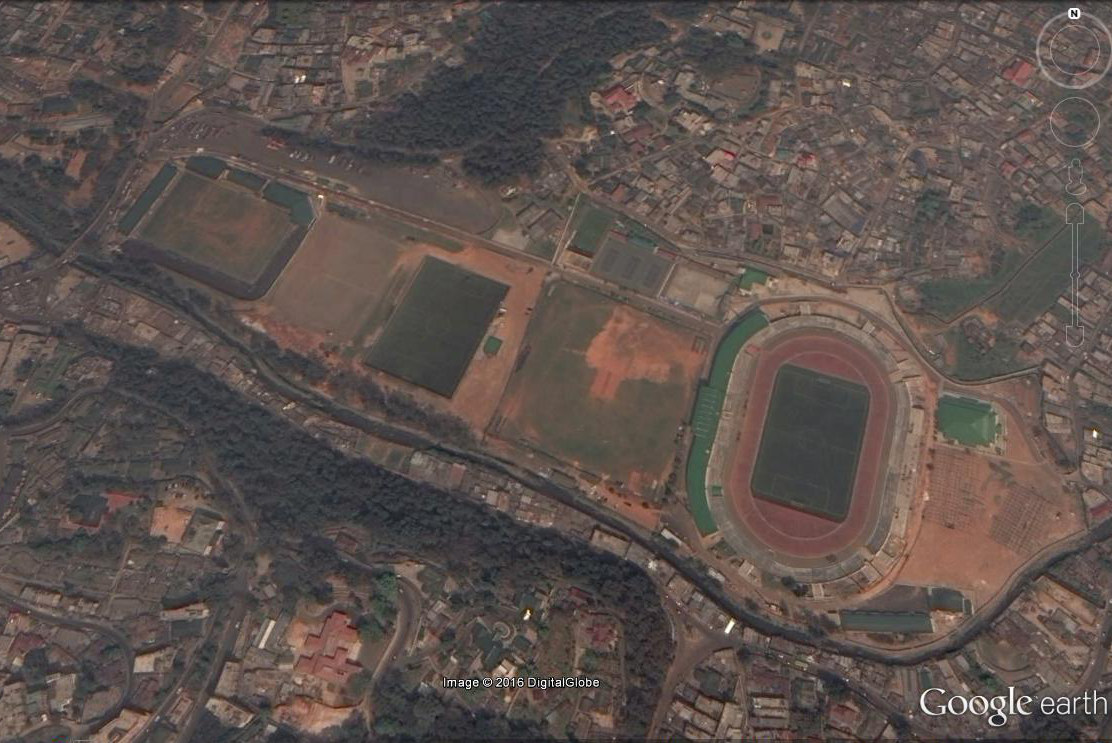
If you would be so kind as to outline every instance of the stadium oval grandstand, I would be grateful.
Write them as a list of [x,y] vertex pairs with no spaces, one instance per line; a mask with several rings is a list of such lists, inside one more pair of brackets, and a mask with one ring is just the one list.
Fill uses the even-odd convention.
[[815,305],[783,315],[752,313],[741,320],[725,337],[716,354],[710,376],[699,391],[692,423],[694,438],[687,471],[688,497],[698,529],[743,561],[742,573],[769,574],[804,584],[815,597],[850,594],[874,582],[892,566],[900,553],[913,491],[912,477],[923,438],[921,415],[911,424],[911,393],[902,378],[915,372],[896,361],[896,339],[859,317]]

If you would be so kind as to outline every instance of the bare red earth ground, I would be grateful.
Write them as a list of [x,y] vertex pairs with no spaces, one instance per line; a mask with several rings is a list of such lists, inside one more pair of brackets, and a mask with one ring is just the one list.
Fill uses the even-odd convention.
[[[774,339],[771,344],[756,350],[760,355],[751,381],[745,418],[730,463],[728,490],[735,515],[753,535],[777,552],[804,558],[819,557],[837,552],[865,538],[879,507],[880,476],[894,408],[886,373],[874,356],[855,343],[829,333],[805,331]],[[749,487],[774,382],[779,368],[788,363],[865,385],[870,393],[869,409],[849,512],[843,522],[837,522],[755,497]]]

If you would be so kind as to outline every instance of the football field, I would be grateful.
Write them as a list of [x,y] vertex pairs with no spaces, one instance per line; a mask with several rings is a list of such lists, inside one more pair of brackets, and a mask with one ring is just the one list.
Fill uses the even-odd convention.
[[836,521],[843,521],[848,513],[869,409],[869,392],[862,385],[786,363],[777,373],[751,482],[754,495]]
[[248,284],[256,281],[280,249],[292,226],[287,212],[260,199],[246,191],[185,171],[142,230],[142,238],[161,248]]
[[506,285],[444,261],[427,257],[402,301],[368,355],[367,362],[378,369],[446,397],[452,396],[509,289]]

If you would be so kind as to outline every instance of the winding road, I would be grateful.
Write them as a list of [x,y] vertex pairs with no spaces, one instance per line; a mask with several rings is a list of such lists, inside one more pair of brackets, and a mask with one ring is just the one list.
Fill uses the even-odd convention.
[[[422,594],[420,588],[402,575],[396,575],[398,591],[397,612],[393,634],[373,670],[367,696],[371,696],[376,685],[381,678],[397,660],[400,654],[412,648],[415,644],[422,611]],[[341,561],[367,572],[372,572],[377,568],[341,551],[339,555]]]
[[16,608],[34,618],[46,623],[82,630],[108,637],[120,647],[124,654],[126,680],[118,700],[100,716],[83,724],[78,728],[90,731],[94,730],[104,723],[115,718],[129,701],[134,691],[135,680],[133,672],[135,653],[130,641],[122,632],[110,626],[85,619],[59,615],[23,601],[16,595],[0,590],[0,603]]

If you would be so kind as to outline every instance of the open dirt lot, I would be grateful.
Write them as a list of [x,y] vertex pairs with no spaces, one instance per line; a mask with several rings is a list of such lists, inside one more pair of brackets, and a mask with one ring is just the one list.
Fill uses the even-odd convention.
[[356,340],[359,330],[372,319],[389,292],[393,275],[405,246],[392,236],[365,222],[349,220],[326,212],[319,219],[264,301],[277,320],[323,334],[339,344]]
[[598,492],[599,496],[609,509],[617,512],[651,532],[657,531],[660,526],[661,516],[661,511],[649,502],[630,493],[607,487],[601,487]]
[[543,269],[473,246],[466,246],[463,252],[442,254],[442,259],[449,260],[475,272],[508,285],[510,289],[502,301],[503,313],[496,317],[489,328],[489,334],[504,341],[495,355],[487,355],[481,348],[475,355],[449,404],[448,410],[482,430],[489,424],[510,378],[526,335],[530,318],[538,299],[545,276]]
[[234,66],[237,60],[244,41],[251,35],[251,25],[246,20],[238,18],[232,18],[225,25],[218,38],[209,50],[208,59],[221,66],[230,68]]
[[193,511],[175,506],[158,506],[153,510],[150,530],[151,536],[163,536],[170,544],[180,544],[192,515]]
[[1083,527],[1081,509],[1072,496],[1062,491],[1060,481],[1044,467],[1001,459],[947,445],[936,445],[922,525],[898,578],[899,582],[917,585],[944,585],[971,592],[978,606],[990,599],[1021,564],[1043,548]]
[[332,707],[308,697],[294,696],[287,702],[277,706],[274,711],[275,718],[285,724],[310,733],[318,733],[330,727],[340,725],[357,710],[353,707]]
[[717,316],[719,312],[719,301],[729,287],[729,282],[720,276],[693,268],[683,263],[678,263],[664,288],[663,296],[667,299],[710,316]]
[[258,131],[263,123],[245,115],[219,111],[205,111],[193,117],[191,121],[211,126],[210,130],[198,139],[181,132],[170,134],[160,144],[170,147],[204,147],[209,153],[232,155],[270,167],[325,176],[351,185],[354,192],[378,202],[426,217],[474,234],[480,234],[496,225],[501,215],[499,197],[495,190],[480,189],[451,174],[446,168],[416,168],[359,162],[357,167],[348,170],[340,161],[330,163],[331,152],[308,149],[310,159],[302,164],[290,159],[289,149],[270,149],[267,138]]
[[1003,432],[1002,444],[1008,461],[1023,463],[1042,463],[1048,461],[1047,453],[1042,450],[1047,444],[1045,440],[1033,441],[1029,439],[1029,433],[1040,418],[1041,404],[1041,388],[1029,378],[1011,380],[991,386],[989,390],[995,398],[997,410],[1003,415]]
[[523,358],[504,399],[494,431],[505,440],[520,440],[557,458],[574,463],[581,469],[625,483],[637,493],[653,489],[666,475],[672,463],[675,433],[687,415],[705,355],[704,344],[695,334],[669,322],[638,311],[588,289],[560,282],[549,286],[529,330]]
[[31,255],[33,245],[20,233],[7,223],[0,221],[0,265],[22,260]]
[[250,283],[258,278],[282,245],[283,238],[292,230],[288,212],[241,189],[185,171],[141,229],[143,239],[164,250],[170,251],[239,280]]

